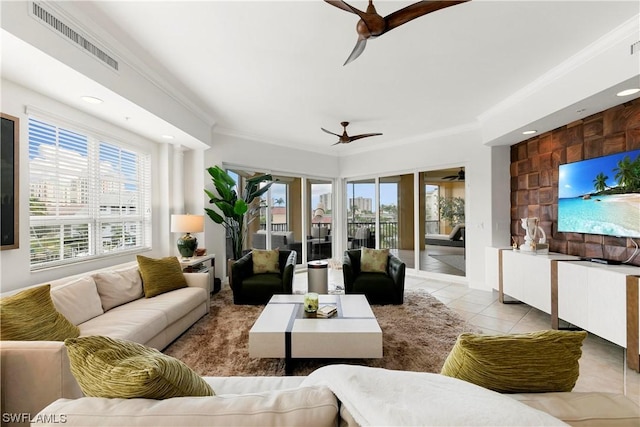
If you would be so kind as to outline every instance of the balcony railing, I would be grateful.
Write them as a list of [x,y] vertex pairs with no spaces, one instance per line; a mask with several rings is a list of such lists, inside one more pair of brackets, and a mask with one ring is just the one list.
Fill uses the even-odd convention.
[[[398,240],[398,221],[384,221],[380,223],[380,239],[382,247],[393,249],[397,248]],[[369,228],[373,237],[375,234],[375,222],[347,222],[347,236],[353,238],[358,228]],[[427,220],[425,223],[425,234],[439,234],[440,220]],[[271,231],[275,232],[286,231],[290,230],[288,223],[271,223]],[[260,223],[260,230],[266,230],[266,224]],[[322,224],[323,227],[331,228],[331,224]],[[375,236],[373,240],[375,243]]]

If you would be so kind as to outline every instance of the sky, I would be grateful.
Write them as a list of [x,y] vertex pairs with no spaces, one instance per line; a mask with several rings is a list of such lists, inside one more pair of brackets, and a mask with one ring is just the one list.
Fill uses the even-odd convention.
[[[380,193],[382,204],[397,204],[397,197],[396,184],[388,184],[382,183]],[[312,184],[312,207],[314,208],[319,204],[320,195],[328,193],[331,193],[331,184]],[[355,186],[355,197],[361,197],[375,199],[375,187],[373,183],[369,184],[357,183]],[[271,186],[271,200],[281,198],[286,200],[286,185],[277,183]],[[348,187],[348,198],[353,197],[353,188],[350,184]]]
[[616,173],[613,170],[617,165],[625,156],[629,156],[631,161],[635,160],[640,154],[640,149],[616,154],[587,160],[560,165],[559,170],[559,198],[569,198],[578,197],[588,193],[595,192],[594,183],[595,177],[601,172],[608,177],[606,184],[611,187],[618,185],[614,178]]

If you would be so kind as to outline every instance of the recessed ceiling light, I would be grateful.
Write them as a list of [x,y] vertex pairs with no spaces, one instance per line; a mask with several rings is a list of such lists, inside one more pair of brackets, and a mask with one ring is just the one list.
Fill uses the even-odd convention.
[[175,138],[171,135],[162,135],[163,140],[164,139],[167,139],[170,140]]
[[527,131],[523,131],[522,134],[525,135],[535,134],[538,131],[536,130],[525,130]]
[[81,99],[86,102],[92,104],[100,104],[104,102],[103,100],[92,96],[82,96]]
[[632,95],[637,93],[640,92],[640,88],[634,88],[625,90],[622,91],[617,93],[616,95],[620,97]]

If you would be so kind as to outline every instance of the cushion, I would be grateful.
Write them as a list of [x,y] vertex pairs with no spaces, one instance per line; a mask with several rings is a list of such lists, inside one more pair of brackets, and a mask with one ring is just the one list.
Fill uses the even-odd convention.
[[374,249],[363,247],[361,249],[361,272],[377,272],[384,273],[387,271],[387,267],[389,251],[388,249]]
[[640,406],[632,400],[622,394],[599,392],[573,392],[569,393],[535,393],[509,394],[510,397],[531,407],[545,412],[567,423],[573,427],[640,427]]
[[138,267],[134,266],[127,269],[117,270],[97,273],[93,275],[101,301],[102,307],[105,311],[140,298],[144,295],[142,280]]
[[140,274],[142,278],[144,293],[145,297],[148,298],[180,288],[187,287],[187,283],[178,260],[175,256],[158,259],[154,259],[138,255],[137,258]]
[[50,291],[51,298],[57,310],[73,324],[78,325],[104,313],[100,298],[97,291],[96,284],[91,276],[87,276],[63,285],[53,287]]
[[[128,426],[132,425],[162,427],[189,426],[218,426],[222,427],[237,426],[254,427],[275,426],[338,426],[338,400],[327,386],[295,387],[281,389],[256,390],[253,386],[245,393],[219,395],[207,398],[189,397],[161,400],[87,398],[73,399],[58,399],[33,418],[37,420],[55,415],[59,418],[63,414],[68,425],[85,426]],[[249,384],[259,382],[261,378],[246,378],[239,378]],[[36,421],[33,425],[42,425]]]
[[465,224],[457,224],[452,230],[448,237],[449,239],[454,241],[461,240],[462,238],[462,233],[465,227]]
[[79,336],[79,329],[56,310],[50,295],[50,284],[28,289],[16,294],[0,299],[0,340],[30,341],[62,341],[68,338],[74,338]]
[[64,340],[68,352],[72,372],[84,394],[90,397],[123,398],[139,398],[162,399],[185,396],[211,396],[215,394],[210,386],[197,374],[182,362],[159,351],[134,342],[101,336],[89,336]]
[[271,273],[280,273],[279,258],[279,249],[267,250],[252,249],[253,272],[254,274]]
[[561,331],[549,330],[522,334],[488,335],[464,333],[459,336],[453,348],[445,361],[441,373],[448,376],[458,378],[501,393],[554,392],[567,392],[572,390],[579,376],[579,368],[578,361],[581,356],[581,345],[588,333],[581,331]]
[[326,227],[321,227],[315,226],[311,228],[311,237],[314,238],[325,238],[327,237],[329,233],[329,229]]

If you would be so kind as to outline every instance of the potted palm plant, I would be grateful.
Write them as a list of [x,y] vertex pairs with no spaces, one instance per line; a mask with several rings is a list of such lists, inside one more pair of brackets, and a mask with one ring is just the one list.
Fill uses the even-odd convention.
[[[209,198],[209,202],[217,209],[205,208],[207,215],[216,223],[224,226],[232,245],[233,259],[237,261],[243,254],[244,242],[246,238],[247,225],[257,217],[260,206],[255,206],[252,202],[266,193],[272,184],[272,176],[268,174],[247,178],[242,194],[238,194],[235,180],[224,170],[218,166],[214,166],[207,169],[217,193],[204,189]],[[264,181],[268,183],[261,186]]]

